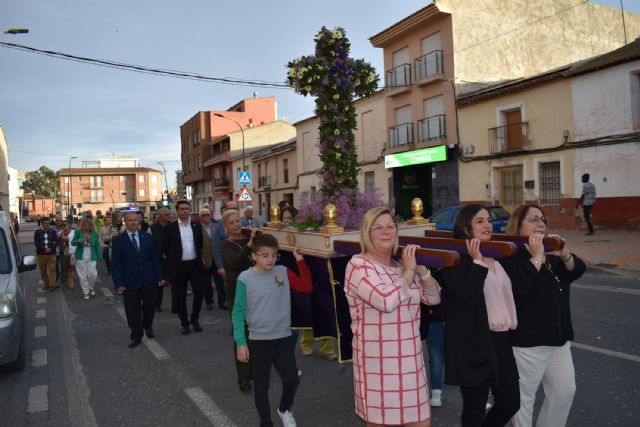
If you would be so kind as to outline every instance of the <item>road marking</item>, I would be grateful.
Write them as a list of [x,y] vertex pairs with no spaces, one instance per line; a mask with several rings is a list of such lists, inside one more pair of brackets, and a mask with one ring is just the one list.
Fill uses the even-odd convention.
[[229,419],[226,415],[204,391],[199,387],[194,387],[185,389],[185,392],[194,403],[212,423],[215,427],[236,427],[235,423]]
[[46,316],[46,309],[36,309],[35,312],[35,318],[45,318]]
[[46,297],[38,297],[36,303],[38,304],[42,304],[46,303]]
[[46,290],[41,287],[41,285],[39,285],[38,292],[39,293],[44,293]]
[[640,363],[640,356],[632,355],[620,352],[592,346],[578,343],[572,341],[571,346],[582,350],[593,352],[613,357],[615,357],[631,361]]
[[106,297],[113,297],[113,294],[110,289],[106,288],[100,288],[100,289]]
[[29,387],[27,412],[30,413],[46,411],[48,410],[48,385],[40,385],[38,386]]
[[[143,339],[142,343],[146,346],[157,359],[161,361],[170,359],[170,355],[153,339]],[[123,307],[117,307],[116,310],[126,322],[126,315],[125,311]]]
[[577,283],[572,285],[572,287],[582,289],[587,289],[600,291],[604,291],[618,293],[636,295],[640,295],[640,290],[637,289],[623,288],[609,286],[597,285],[591,285],[577,284]]
[[34,329],[34,337],[37,338],[46,337],[47,335],[47,327],[46,325],[44,326],[36,326]]
[[37,349],[32,351],[32,362],[31,366],[34,367],[39,367],[46,366],[47,364],[47,349]]

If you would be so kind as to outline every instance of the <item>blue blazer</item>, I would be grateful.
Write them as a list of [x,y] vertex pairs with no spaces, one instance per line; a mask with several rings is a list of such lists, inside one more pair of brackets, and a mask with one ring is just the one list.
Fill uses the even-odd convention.
[[153,238],[150,234],[143,232],[138,232],[137,237],[141,251],[137,253],[127,231],[123,232],[112,240],[112,280],[115,288],[122,287],[136,290],[145,287],[158,287],[158,282],[165,279],[164,273],[162,269],[160,257],[155,248]]

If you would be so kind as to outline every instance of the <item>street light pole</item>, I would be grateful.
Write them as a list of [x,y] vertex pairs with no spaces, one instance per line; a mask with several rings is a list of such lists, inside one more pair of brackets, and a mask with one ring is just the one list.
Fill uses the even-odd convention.
[[69,165],[68,169],[69,177],[68,185],[67,206],[67,212],[68,216],[72,216],[71,207],[72,184],[71,162],[73,159],[77,159],[79,157],[75,156],[73,156],[69,158]]
[[164,162],[160,161],[159,161],[156,163],[162,165],[164,177],[165,183],[165,189],[167,192],[168,195],[168,183],[165,166]]
[[214,113],[214,117],[215,116],[227,119],[232,121],[237,124],[241,132],[242,136],[242,171],[244,172],[246,171],[245,162],[245,141],[243,127],[235,120],[231,118],[225,116],[219,113]]

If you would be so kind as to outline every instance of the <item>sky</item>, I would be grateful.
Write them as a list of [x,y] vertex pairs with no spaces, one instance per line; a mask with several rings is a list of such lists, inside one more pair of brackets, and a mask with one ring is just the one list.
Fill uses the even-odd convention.
[[[156,68],[192,72],[208,76],[285,82],[287,62],[296,57],[314,53],[313,37],[322,26],[345,28],[352,45],[351,56],[369,61],[380,75],[384,74],[382,50],[371,46],[368,38],[430,3],[424,0],[328,0],[319,1],[289,0],[248,0],[240,1],[192,0],[186,1],[152,0],[0,0],[0,31],[12,28],[29,28],[29,34],[0,35],[1,41],[80,56]],[[200,110],[225,110],[256,92],[261,96],[276,96],[279,118],[293,123],[313,115],[313,98],[295,94],[291,89],[257,88],[173,78],[123,71],[0,47],[0,120],[9,148],[9,165],[26,172],[45,165],[54,170],[69,166],[69,157],[77,156],[71,167],[81,167],[81,162],[122,155],[131,155],[140,159],[141,166],[163,169],[157,161],[165,162],[170,187],[174,185],[176,169],[180,169],[180,126]],[[625,10],[640,13],[640,0],[624,0]],[[619,8],[620,0],[598,0],[592,2]]]

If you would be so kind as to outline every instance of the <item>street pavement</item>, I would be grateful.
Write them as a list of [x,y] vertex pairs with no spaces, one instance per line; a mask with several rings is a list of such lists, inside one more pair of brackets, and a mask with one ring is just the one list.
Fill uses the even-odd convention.
[[[26,274],[27,310],[27,368],[21,373],[0,372],[0,425],[69,426],[253,426],[258,424],[252,396],[240,393],[236,383],[228,312],[217,309],[201,312],[202,333],[182,336],[178,319],[169,312],[170,295],[166,289],[164,312],[157,314],[154,322],[155,338],[134,349],[127,349],[129,332],[125,321],[122,302],[114,293],[110,278],[101,264],[96,298],[83,302],[79,287],[48,292],[39,290],[37,270]],[[640,403],[637,398],[640,381],[640,317],[636,315],[640,294],[640,270],[635,262],[621,262],[635,254],[627,251],[638,239],[638,233],[599,233],[593,236],[562,232],[570,248],[593,266],[572,288],[572,310],[576,340],[573,346],[577,391],[568,426],[635,426],[640,412]],[[353,379],[350,365],[342,366],[315,356],[307,358],[297,354],[298,363],[303,372],[294,410],[299,426],[363,426],[353,413]],[[445,386],[443,408],[433,408],[432,426],[459,426],[461,399],[457,388]],[[24,227],[19,237],[25,254],[33,253],[32,235],[35,227]],[[278,376],[272,375],[271,407],[276,407],[280,391]],[[281,425],[274,411],[274,425]]]

